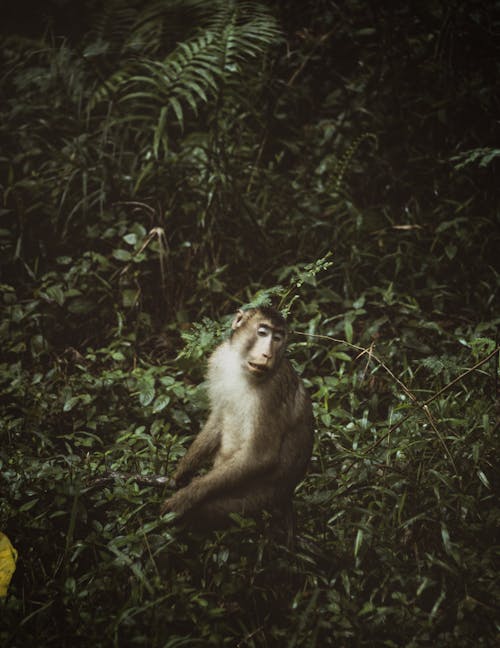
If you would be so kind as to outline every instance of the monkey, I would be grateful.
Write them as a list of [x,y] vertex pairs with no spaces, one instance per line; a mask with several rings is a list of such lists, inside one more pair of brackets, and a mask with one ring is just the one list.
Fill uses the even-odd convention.
[[[263,510],[280,513],[289,519],[292,497],[296,486],[305,474],[312,454],[313,438],[313,415],[311,401],[303,383],[285,355],[288,332],[285,318],[273,307],[264,306],[238,311],[233,319],[229,338],[217,347],[209,359],[207,375],[210,410],[208,419],[174,472],[172,482],[179,489],[162,504],[161,513],[176,512],[176,521],[191,528],[222,528],[231,523],[230,514],[260,516]],[[212,461],[210,470],[200,476],[194,476],[204,462]]]

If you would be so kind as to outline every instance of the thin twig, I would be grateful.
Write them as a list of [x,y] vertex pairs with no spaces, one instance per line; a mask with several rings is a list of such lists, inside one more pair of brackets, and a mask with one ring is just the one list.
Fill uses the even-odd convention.
[[301,64],[295,71],[292,75],[287,83],[287,86],[292,86],[299,75],[302,72],[306,65],[313,56],[317,48],[323,44],[330,36],[334,34],[334,30],[331,30],[318,38],[313,46],[311,50],[304,58]]
[[155,216],[156,212],[154,208],[147,204],[142,202],[136,201],[118,201],[113,203],[113,206],[130,206],[143,209],[147,211],[152,215]]
[[419,401],[413,393],[409,389],[385,364],[373,351],[373,344],[368,348],[363,347],[350,343],[345,340],[334,338],[333,337],[319,334],[314,334],[304,333],[297,331],[292,332],[298,335],[320,339],[324,339],[345,345],[362,352],[357,356],[360,357],[365,354],[368,354],[369,358],[373,357],[377,362],[404,391],[415,404],[419,405]]
[[425,412],[431,426],[438,438],[441,443],[453,466],[456,475],[458,476],[458,471],[455,462],[451,453],[439,431],[436,426],[432,415],[428,406],[424,404],[423,408]]
[[[373,344],[366,348],[350,343],[345,340],[339,339],[324,335],[303,333],[295,330],[295,334],[301,335],[318,339],[324,339],[345,345],[346,346],[362,352],[357,356],[360,357],[367,353],[369,358],[373,357],[379,364],[395,381],[404,391],[409,397],[414,405],[423,411],[431,426],[444,448],[454,468],[456,474],[458,474],[457,468],[453,458],[442,436],[438,430],[428,406],[432,402],[455,384],[487,362],[494,356],[500,353],[500,346],[498,346],[485,357],[451,381],[437,392],[423,402],[418,401],[416,397],[406,386],[385,364],[380,358],[373,353]],[[366,456],[385,440],[391,433],[399,427],[412,416],[413,412],[409,413],[390,427],[388,431],[367,448],[362,454]],[[347,471],[353,466],[355,462],[353,462]]]
[[498,346],[484,358],[471,367],[454,379],[444,387],[423,403],[424,406],[428,405],[445,391],[455,384],[461,380],[470,373],[474,371],[482,365],[491,359],[494,355],[499,354],[500,350],[500,346]]
[[[491,359],[494,355],[499,353],[500,347],[497,347],[494,351],[477,363],[472,367],[461,374],[421,404],[425,412],[425,407],[450,388],[460,380],[461,380],[467,375],[472,372]],[[409,412],[408,414],[390,427],[388,431],[369,447],[364,454],[367,454],[377,447],[382,441],[411,417],[413,413]]]
[[108,482],[118,480],[126,481],[131,480],[136,482],[140,486],[144,486],[163,487],[171,484],[171,478],[165,476],[155,475],[142,475],[130,473],[123,473],[116,471],[109,471],[100,476],[89,480],[88,485],[91,487],[95,487],[100,486]]
[[261,626],[256,629],[248,634],[238,643],[236,648],[240,648],[242,646],[255,636],[257,634],[262,631],[262,630],[264,626]]

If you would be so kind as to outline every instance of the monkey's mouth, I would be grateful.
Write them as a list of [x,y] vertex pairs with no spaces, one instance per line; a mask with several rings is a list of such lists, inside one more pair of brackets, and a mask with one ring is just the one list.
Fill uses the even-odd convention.
[[252,373],[261,374],[266,374],[268,370],[268,366],[266,365],[259,364],[248,361],[248,365],[249,369]]

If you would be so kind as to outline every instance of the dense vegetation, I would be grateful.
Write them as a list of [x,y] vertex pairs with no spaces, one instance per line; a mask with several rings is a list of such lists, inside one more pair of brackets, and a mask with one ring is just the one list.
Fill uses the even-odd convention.
[[[1,646],[454,646],[492,646],[499,633],[499,528],[498,327],[499,251],[497,43],[496,2],[426,2],[166,0],[105,2],[58,2],[48,17],[38,3],[29,26],[6,21],[1,46],[0,165],[1,203],[0,525],[20,554],[8,596],[0,604]],[[220,323],[242,303],[269,300],[288,313],[294,334],[290,354],[313,396],[317,427],[314,459],[296,498],[298,532],[295,547],[288,547],[273,525],[242,519],[224,533],[182,534],[157,512],[167,490],[143,484],[133,476],[168,475],[206,415],[202,362],[221,334]]]

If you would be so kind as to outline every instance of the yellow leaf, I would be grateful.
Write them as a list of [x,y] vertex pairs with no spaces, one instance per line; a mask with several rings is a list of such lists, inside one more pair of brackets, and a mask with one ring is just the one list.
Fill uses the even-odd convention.
[[8,537],[0,531],[0,597],[6,597],[8,586],[14,572],[18,554],[16,550],[11,544]]

